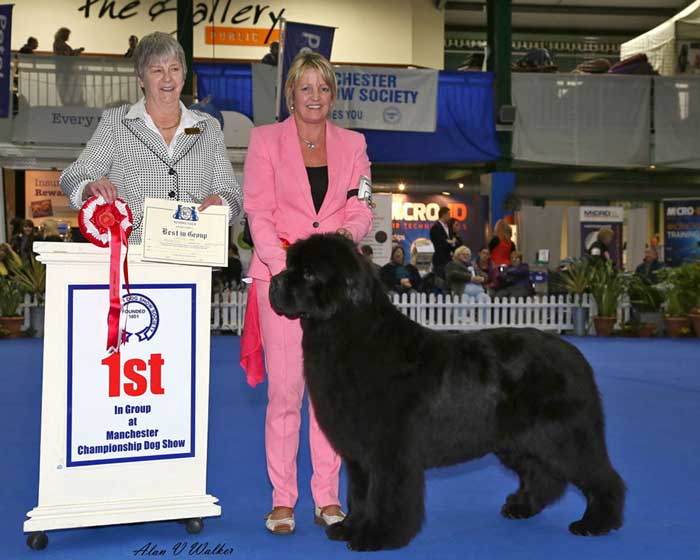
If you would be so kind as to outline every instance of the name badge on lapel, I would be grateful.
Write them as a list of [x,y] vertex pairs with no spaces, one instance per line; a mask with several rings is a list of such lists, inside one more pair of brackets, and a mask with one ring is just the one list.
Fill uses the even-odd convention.
[[192,128],[185,128],[184,131],[186,135],[199,135],[201,132],[199,128],[195,127],[190,127]]

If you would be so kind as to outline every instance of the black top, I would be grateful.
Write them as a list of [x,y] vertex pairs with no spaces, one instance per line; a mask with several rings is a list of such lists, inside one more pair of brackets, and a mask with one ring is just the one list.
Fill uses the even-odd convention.
[[320,166],[318,167],[306,167],[309,183],[311,187],[311,192],[316,212],[319,212],[328,189],[328,166]]

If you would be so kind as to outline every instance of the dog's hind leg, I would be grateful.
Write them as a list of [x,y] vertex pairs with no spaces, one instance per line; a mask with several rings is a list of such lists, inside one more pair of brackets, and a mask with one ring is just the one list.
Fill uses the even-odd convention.
[[368,475],[357,462],[345,458],[345,464],[348,477],[347,497],[348,513],[345,519],[341,522],[330,526],[326,529],[326,533],[329,539],[334,540],[348,541],[352,535],[353,527],[360,526],[365,515],[365,511],[369,480]]
[[623,522],[623,517],[625,486],[621,478],[611,465],[606,457],[603,465],[599,468],[590,470],[581,470],[579,479],[573,481],[583,493],[587,501],[587,507],[582,519],[571,523],[569,527],[570,532],[577,535],[587,536],[602,535],[621,527]]
[[420,530],[424,516],[424,472],[421,464],[416,461],[411,461],[404,457],[400,463],[395,454],[392,460],[382,461],[382,464],[374,464],[369,467],[369,483],[363,518],[359,520],[359,525],[353,522],[348,547],[356,551],[363,551],[399,548],[406,545]]
[[538,458],[515,452],[507,452],[503,451],[496,454],[505,466],[516,472],[520,481],[519,489],[514,493],[508,496],[501,510],[503,516],[512,519],[523,519],[531,517],[542,511],[545,507],[558,499],[563,493],[567,485],[566,481],[556,476]]

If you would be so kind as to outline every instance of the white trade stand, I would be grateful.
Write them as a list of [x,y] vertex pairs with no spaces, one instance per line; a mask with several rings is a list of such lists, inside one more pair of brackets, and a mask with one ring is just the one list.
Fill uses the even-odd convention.
[[47,267],[38,506],[30,511],[24,526],[30,548],[43,549],[47,544],[46,530],[165,520],[187,520],[187,532],[197,533],[202,527],[201,518],[222,514],[217,498],[206,493],[210,336],[211,268],[144,262],[132,246],[129,257],[130,297],[122,290],[128,340],[119,353],[109,357],[106,351],[109,265],[109,251],[89,244],[41,242],[33,247]]

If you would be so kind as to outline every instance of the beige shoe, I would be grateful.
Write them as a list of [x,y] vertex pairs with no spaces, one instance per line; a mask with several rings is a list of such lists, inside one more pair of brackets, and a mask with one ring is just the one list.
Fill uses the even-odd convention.
[[316,524],[322,526],[326,527],[334,524],[342,522],[345,518],[345,513],[341,510],[339,515],[331,515],[323,513],[323,509],[315,505],[314,514],[314,520]]
[[265,527],[272,533],[278,535],[288,535],[293,533],[295,529],[295,522],[294,515],[279,519],[271,519],[272,511],[265,516]]

